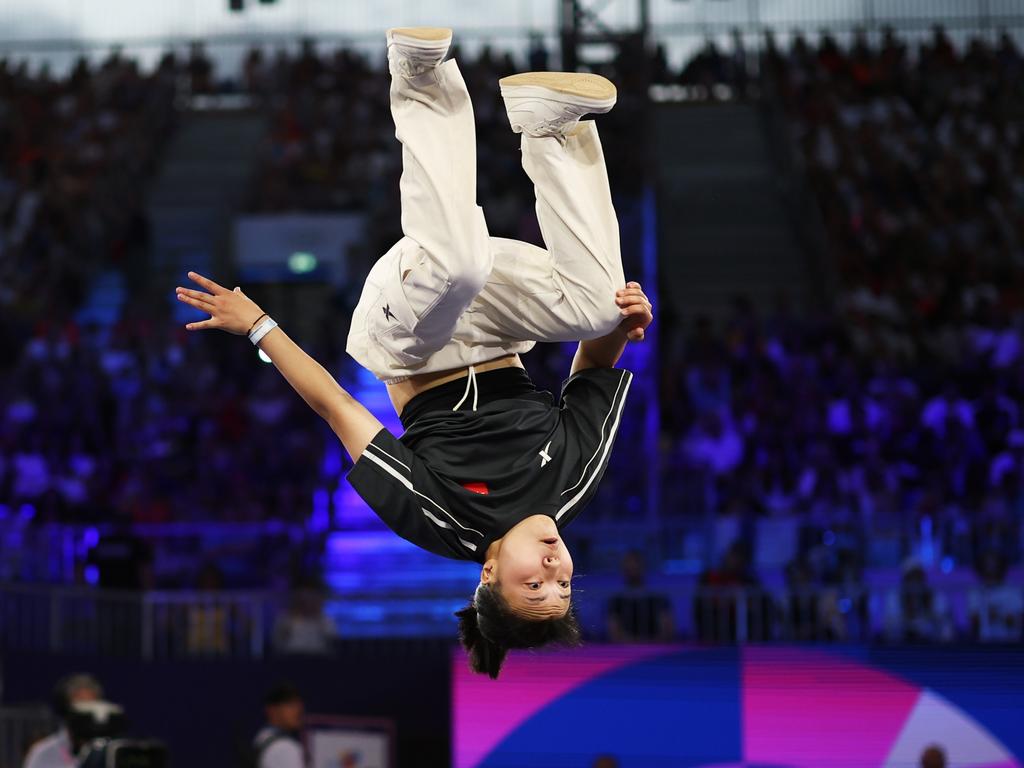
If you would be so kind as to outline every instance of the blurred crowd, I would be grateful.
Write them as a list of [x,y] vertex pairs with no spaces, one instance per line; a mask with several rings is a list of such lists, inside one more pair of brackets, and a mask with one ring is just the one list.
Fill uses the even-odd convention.
[[[663,307],[664,516],[712,510],[744,518],[797,516],[800,546],[788,573],[795,583],[817,583],[879,562],[894,563],[926,544],[954,564],[1019,561],[1024,510],[1024,345],[1022,341],[1024,162],[1021,150],[1022,58],[1009,39],[957,49],[941,31],[914,51],[890,33],[875,47],[859,37],[846,49],[826,35],[815,45],[798,36],[785,51],[771,41],[756,63],[739,42],[727,56],[710,44],[677,74],[659,49],[645,65],[653,80],[770,94],[789,117],[795,144],[820,208],[840,296],[835,312],[795,315],[783,296],[773,312],[757,311],[741,297],[719,328],[707,317],[679,322]],[[273,371],[228,337],[187,335],[157,307],[130,302],[113,327],[78,325],[70,319],[95,269],[113,266],[129,272],[145,262],[144,188],[173,124],[175,87],[200,93],[224,90],[200,47],[184,61],[169,55],[148,75],[119,55],[57,79],[0,61],[0,341],[4,354],[0,393],[0,499],[44,521],[306,520],[315,489],[335,485],[341,472],[323,454],[329,434]],[[346,48],[323,54],[309,41],[293,54],[251,51],[236,83],[270,119],[247,206],[253,212],[363,210],[370,217],[369,240],[353,259],[366,265],[400,236],[398,180],[402,164],[388,109],[388,76],[381,63]],[[537,42],[522,63],[485,47],[472,57],[455,52],[475,103],[480,199],[492,234],[541,243],[530,187],[496,87],[497,78],[522,68],[549,69],[548,52]],[[624,233],[624,258],[636,259],[628,218],[638,187],[629,138],[640,107],[631,70],[612,60],[607,71],[622,83],[620,107],[601,120],[601,131]],[[341,348],[350,297],[340,297],[310,350],[342,378],[352,373]],[[641,514],[628,477],[610,472],[598,506],[626,518]],[[555,346],[536,352],[530,367],[542,386],[556,386],[568,363]],[[642,425],[630,424],[620,439],[620,451],[640,450]]]
[[186,331],[167,317],[160,323],[130,311],[110,329],[72,324],[43,326],[28,341],[18,363],[3,375],[3,427],[0,435],[0,495],[14,510],[28,504],[39,522],[156,522],[202,520],[231,521],[273,519],[302,522],[308,514],[312,486],[320,471],[323,434],[317,417],[295,398],[281,376],[228,337],[192,341]]
[[781,101],[793,119],[794,135],[825,224],[830,255],[842,287],[839,308],[858,353],[913,365],[926,359],[957,369],[965,367],[1010,375],[1021,358],[1024,291],[1024,131],[1020,118],[1024,103],[1024,58],[1007,34],[995,46],[975,38],[960,52],[940,28],[931,39],[912,51],[890,31],[876,48],[859,36],[846,52],[827,36],[814,48],[798,37],[786,56],[772,49],[766,58]]
[[[255,212],[361,209],[371,217],[368,242],[350,256],[357,273],[401,236],[398,185],[402,161],[389,110],[387,73],[381,56],[374,62],[347,48],[321,56],[308,41],[297,54],[267,56],[255,49],[246,57],[240,82],[219,78],[200,44],[181,59],[168,54],[150,76],[141,74],[134,63],[115,55],[94,69],[81,62],[64,80],[0,64],[10,104],[0,101],[6,165],[0,179],[0,267],[17,273],[3,287],[11,307],[0,399],[0,501],[5,509],[31,515],[37,522],[306,521],[315,489],[337,485],[340,470],[322,450],[329,435],[278,374],[230,339],[185,333],[163,306],[135,293],[147,246],[145,192],[161,147],[172,128],[175,91],[205,94],[244,90],[269,116],[270,127],[247,206]],[[508,57],[485,48],[472,58],[455,52],[476,103],[481,202],[485,204],[491,233],[543,243],[533,210],[533,188],[521,168],[517,136],[509,129],[496,84],[499,77],[520,68]],[[91,276],[104,267],[125,270],[132,294],[114,326],[75,322]],[[342,379],[355,373],[342,349],[356,287],[325,309],[317,336],[303,342]],[[531,368],[539,385],[556,388],[570,366],[563,349],[551,347],[534,352]],[[536,45],[530,55],[530,66],[547,68],[547,51]],[[623,167],[622,151],[608,154]]]
[[[380,56],[370,58],[354,50],[344,48],[321,54],[310,40],[294,55],[269,55],[256,48],[245,59],[242,88],[267,108],[271,121],[270,135],[264,146],[250,204],[252,210],[261,212],[359,209],[370,214],[372,242],[366,244],[369,258],[374,258],[401,237],[399,187],[401,154],[390,113],[389,96],[390,77]],[[521,166],[519,139],[510,129],[497,84],[500,78],[524,69],[545,70],[553,67],[548,50],[536,40],[522,62],[486,46],[469,56],[455,46],[452,55],[458,63],[474,105],[479,203],[484,207],[490,234],[543,244],[533,208],[533,189]],[[626,105],[601,119],[601,131],[614,194],[620,197],[636,193],[638,178],[624,133],[630,130],[633,113],[628,82],[623,84],[618,63],[611,62],[608,72],[625,92]]]
[[0,57],[0,287],[1,349],[8,360],[24,345],[24,323],[43,317],[67,317],[80,303],[97,268],[113,264],[129,271],[137,263],[146,244],[146,224],[141,193],[174,122],[174,91],[176,67],[173,57],[165,57],[151,73],[143,73],[134,61],[114,54],[95,67],[82,60],[64,77],[54,77],[46,70],[30,72],[25,64],[14,64]]
[[[975,40],[959,51],[940,28],[930,39],[912,50],[889,31],[876,47],[859,34],[847,49],[825,34],[815,46],[798,35],[784,52],[770,39],[760,63],[763,92],[774,95],[789,118],[794,144],[826,226],[827,265],[835,274],[839,294],[834,311],[795,316],[782,296],[773,311],[759,313],[740,297],[721,328],[702,317],[672,333],[664,374],[665,405],[674,442],[675,489],[667,509],[687,510],[695,495],[724,513],[800,516],[800,559],[793,568],[814,570],[817,581],[843,567],[896,562],[922,548],[951,565],[977,565],[990,554],[1008,562],[1019,562],[1024,511],[1024,317],[1024,185],[1022,56],[1005,34],[995,45]],[[731,58],[704,53],[710,83],[729,82]],[[831,553],[829,566],[813,568],[804,560],[825,540]]]

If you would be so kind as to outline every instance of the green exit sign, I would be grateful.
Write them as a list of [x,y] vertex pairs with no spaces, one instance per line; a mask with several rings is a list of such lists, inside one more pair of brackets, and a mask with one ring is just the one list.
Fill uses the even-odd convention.
[[295,274],[306,274],[312,272],[317,268],[318,262],[314,254],[300,251],[291,254],[288,258],[288,269]]

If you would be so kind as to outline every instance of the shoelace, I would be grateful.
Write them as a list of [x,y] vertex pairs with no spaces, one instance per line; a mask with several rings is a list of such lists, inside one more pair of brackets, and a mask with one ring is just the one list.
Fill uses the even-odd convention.
[[554,136],[564,140],[564,135],[576,127],[584,114],[585,110],[578,110],[571,108],[566,108],[566,112],[555,117],[543,120],[531,126],[530,135],[537,136]]
[[433,65],[422,60],[418,61],[404,56],[396,56],[390,63],[392,71],[397,70],[398,74],[408,77],[414,77],[430,69]]
[[472,409],[475,413],[477,409],[478,399],[478,385],[476,381],[475,367],[471,364],[468,369],[467,383],[465,393],[458,403],[453,407],[452,411],[457,411],[467,399],[472,388],[473,391],[473,400]]
[[438,65],[437,53],[433,51],[418,52],[407,49],[401,49],[389,47],[388,54],[389,66],[392,71],[397,70],[399,74],[408,77],[415,77]]

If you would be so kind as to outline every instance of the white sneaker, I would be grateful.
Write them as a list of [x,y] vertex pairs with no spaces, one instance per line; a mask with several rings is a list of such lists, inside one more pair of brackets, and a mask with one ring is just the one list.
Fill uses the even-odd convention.
[[444,61],[452,40],[452,32],[451,28],[414,27],[410,28],[392,28],[387,31],[387,53],[390,72],[394,75],[413,77],[434,68]]
[[616,88],[608,79],[596,74],[565,72],[529,72],[510,76],[498,80],[513,132],[535,136],[563,136],[574,131],[581,117],[589,113],[606,113],[615,105],[617,93]]

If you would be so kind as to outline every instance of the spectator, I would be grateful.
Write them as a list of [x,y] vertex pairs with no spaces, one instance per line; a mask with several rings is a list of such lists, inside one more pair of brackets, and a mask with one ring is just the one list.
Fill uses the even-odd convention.
[[134,591],[152,587],[152,574],[151,567],[153,556],[151,546],[143,539],[134,533],[131,527],[123,521],[119,521],[110,533],[100,537],[98,542],[89,554],[89,561],[97,570],[98,585],[104,589]]
[[925,404],[921,418],[923,425],[932,431],[940,438],[944,438],[951,427],[955,424],[964,429],[972,429],[974,425],[974,414],[972,406],[967,400],[959,396],[955,384],[949,383],[943,393],[937,396]]
[[1024,623],[1024,589],[1006,583],[1007,562],[1000,552],[991,550],[985,552],[980,559],[978,574],[981,584],[970,593],[970,607],[973,636],[979,641],[989,643],[1007,643],[1020,642],[1024,637],[1022,630]]
[[306,768],[307,764],[300,737],[301,730],[303,725],[304,705],[302,697],[294,686],[286,682],[279,682],[269,690],[264,700],[266,724],[257,734],[253,742],[253,748],[256,754],[255,765],[259,768]]
[[65,722],[71,711],[72,705],[81,702],[102,700],[103,694],[102,688],[96,679],[86,674],[76,674],[59,681],[54,692],[54,709],[61,726],[54,734],[36,743],[29,751],[23,764],[23,768],[73,768],[78,765],[68,729]]
[[743,439],[730,420],[715,412],[706,412],[693,427],[684,444],[684,450],[690,462],[699,469],[707,469],[715,475],[722,475],[730,472],[736,468],[742,460],[744,447]]
[[1008,434],[1006,442],[1006,449],[993,457],[989,471],[990,487],[999,488],[1003,483],[1005,478],[1009,477],[1024,478],[1024,429],[1014,429]]
[[920,768],[946,768],[947,764],[947,757],[944,749],[937,745],[930,745],[922,753],[920,760]]
[[189,655],[225,655],[229,652],[231,631],[229,607],[225,602],[218,599],[224,585],[223,574],[217,566],[211,563],[205,563],[199,572],[197,588],[202,599],[188,606],[187,621],[187,648]]
[[312,580],[307,580],[299,583],[290,593],[288,608],[276,619],[273,634],[273,646],[277,653],[284,654],[302,654],[321,655],[330,653],[338,632],[336,624],[324,611],[324,596],[322,588],[319,583]]
[[665,594],[647,589],[644,558],[640,552],[631,549],[623,558],[622,569],[625,590],[612,597],[607,608],[607,633],[610,640],[617,643],[654,642],[669,642],[674,636],[674,626],[671,603]]
[[727,550],[719,568],[709,569],[702,574],[698,582],[698,592],[694,602],[694,622],[697,638],[703,642],[733,643],[740,639],[738,619],[739,612],[745,608],[745,622],[746,632],[743,640],[764,641],[772,635],[773,607],[769,596],[759,588],[758,579],[750,572],[748,548],[744,542],[737,540]]
[[818,584],[806,555],[801,555],[786,566],[786,576],[788,592],[787,603],[789,628],[794,641],[803,642],[819,639],[821,635],[821,625],[819,605]]
[[868,639],[869,617],[869,602],[867,592],[863,585],[860,564],[854,554],[847,550],[839,550],[837,568],[826,579],[826,586],[821,595],[821,609],[824,637],[830,641],[841,642],[861,642]]
[[919,561],[910,557],[904,564],[899,592],[887,607],[887,634],[889,639],[909,643],[931,643],[953,640],[953,630],[947,602],[941,593],[936,594],[929,585],[927,575]]

